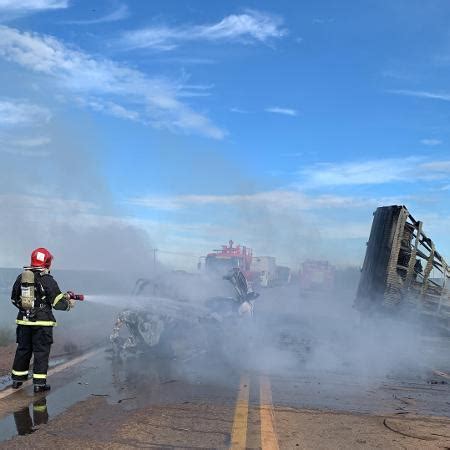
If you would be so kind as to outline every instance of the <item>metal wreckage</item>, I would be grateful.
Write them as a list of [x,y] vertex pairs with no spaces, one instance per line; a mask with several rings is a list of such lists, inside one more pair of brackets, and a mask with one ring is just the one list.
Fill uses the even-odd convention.
[[449,334],[450,330],[450,268],[442,256],[436,249],[435,244],[423,231],[423,223],[414,219],[405,206],[394,206],[379,207],[375,212],[357,293],[355,306],[363,316],[370,317],[378,315],[404,319],[417,319],[429,329],[426,331]]
[[[173,290],[162,289],[164,296],[154,296],[155,293],[161,294],[161,286],[155,287],[155,283],[149,279],[139,279],[135,284],[134,295],[139,296],[140,304],[139,308],[127,309],[119,313],[110,338],[113,354],[119,358],[126,358],[136,354],[147,353],[168,357],[187,356],[193,351],[206,351],[211,350],[215,352],[224,347],[228,340],[227,337],[238,336],[245,328],[242,323],[251,319],[253,315],[254,301],[259,295],[253,291],[244,274],[238,269],[233,269],[223,278],[231,284],[234,296],[222,296],[210,297],[200,303],[187,301]],[[147,298],[143,296],[145,289],[150,287],[151,296]]]

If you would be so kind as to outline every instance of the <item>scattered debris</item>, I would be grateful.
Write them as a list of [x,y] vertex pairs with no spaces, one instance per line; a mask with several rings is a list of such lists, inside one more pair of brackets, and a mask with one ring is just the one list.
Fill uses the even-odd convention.
[[450,380],[450,375],[448,373],[437,370],[433,370],[433,374],[447,379]]
[[130,397],[126,398],[120,399],[116,402],[120,404],[121,403],[124,401],[136,399],[136,397]]

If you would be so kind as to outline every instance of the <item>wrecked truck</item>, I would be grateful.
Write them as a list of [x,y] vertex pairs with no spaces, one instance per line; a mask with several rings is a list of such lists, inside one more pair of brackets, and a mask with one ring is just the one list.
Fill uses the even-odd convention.
[[[223,279],[232,286],[233,296],[221,295],[207,298],[199,303],[180,299],[178,294],[171,298],[151,296],[145,299],[141,296],[139,307],[126,309],[119,314],[113,328],[110,339],[113,355],[120,358],[127,358],[135,354],[148,353],[158,356],[172,357],[187,356],[196,352],[227,350],[227,343],[236,341],[239,336],[247,331],[248,320],[252,319],[254,307],[254,301],[259,295],[252,290],[241,269],[233,269]],[[153,284],[147,280],[139,279],[134,290],[135,294],[142,294],[143,286]]]
[[450,332],[450,269],[446,261],[436,248],[434,242],[425,234],[422,222],[415,219],[405,206],[394,205],[379,207],[375,212],[354,306],[365,316],[376,314],[385,314],[389,316],[402,318],[414,316],[421,319],[427,319],[424,323],[435,325],[442,331]]

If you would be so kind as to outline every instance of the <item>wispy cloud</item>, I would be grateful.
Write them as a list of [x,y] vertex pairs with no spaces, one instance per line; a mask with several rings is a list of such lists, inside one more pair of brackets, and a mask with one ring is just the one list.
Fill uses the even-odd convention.
[[301,170],[299,173],[305,180],[308,185],[319,186],[358,185],[371,184],[382,184],[407,179],[412,169],[418,162],[416,158],[402,159],[392,159],[374,160],[362,162],[337,163],[320,163]]
[[32,137],[24,138],[17,139],[12,141],[12,144],[19,147],[31,148],[36,147],[47,145],[51,142],[51,138],[47,136],[36,136]]
[[409,157],[407,158],[391,158],[375,160],[341,163],[319,163],[309,167],[301,169],[298,173],[301,179],[298,185],[310,187],[340,186],[353,185],[375,185],[399,182],[415,182],[418,180],[425,180],[429,181],[445,179],[450,172],[450,161],[427,161],[422,158],[416,157]]
[[95,19],[77,20],[65,21],[64,24],[79,25],[92,25],[106,23],[114,22],[126,19],[130,14],[128,6],[124,4],[120,4],[115,10],[100,17],[94,18]]
[[381,71],[380,75],[385,78],[389,78],[402,81],[405,82],[417,81],[417,74],[412,73],[412,71],[409,71],[402,67],[401,69],[396,68],[392,69],[386,69]]
[[224,206],[232,206],[253,205],[275,210],[283,209],[310,210],[324,208],[336,208],[349,207],[353,208],[364,207],[368,205],[368,199],[359,199],[352,197],[328,195],[308,196],[298,191],[288,190],[277,190],[248,194],[224,195],[188,195],[166,196],[154,196],[154,195],[139,197],[130,199],[128,203],[133,205],[160,210],[166,210],[171,211],[188,208],[195,206],[199,207],[211,205]]
[[201,85],[185,84],[181,83],[178,87],[179,91],[180,91],[179,96],[182,97],[207,97],[211,95],[211,89],[215,88],[213,85]]
[[16,208],[20,204],[28,208],[32,208],[38,210],[58,211],[66,213],[70,211],[77,213],[83,212],[84,213],[97,209],[96,205],[90,202],[69,199],[61,197],[47,197],[34,195],[12,194],[0,194],[0,207],[5,208],[12,207]]
[[441,161],[434,161],[425,163],[421,165],[421,169],[427,170],[438,173],[446,174],[450,174],[450,160],[445,160]]
[[[21,100],[4,99],[0,101],[0,152],[23,156],[47,156],[51,153],[44,147],[51,142],[50,138],[41,134],[35,135],[36,131],[42,133],[42,127],[46,125],[51,119],[51,114],[49,110],[40,106]],[[31,130],[34,135],[29,135]]]
[[217,23],[201,25],[186,25],[177,27],[163,26],[156,26],[125,33],[122,40],[123,45],[128,48],[149,48],[166,51],[174,49],[186,42],[199,41],[219,42],[264,43],[274,39],[279,39],[287,34],[287,30],[282,27],[283,21],[280,17],[252,10],[248,10],[243,14],[227,16]]
[[48,122],[51,118],[51,114],[49,110],[40,106],[21,100],[0,100],[0,127],[21,126],[29,126],[40,125]]
[[11,154],[20,157],[43,158],[51,156],[52,153],[48,150],[44,148],[37,148],[15,147],[5,147],[1,146],[0,152],[5,153]]
[[450,101],[450,94],[441,92],[441,93],[432,92],[426,91],[404,90],[388,90],[387,92],[394,94],[408,96],[416,97],[420,98],[431,99],[446,101]]
[[430,138],[431,139],[423,139],[420,141],[423,145],[430,146],[435,146],[440,145],[442,144],[442,140]]
[[297,116],[298,113],[297,110],[289,108],[277,107],[270,107],[265,109],[266,112],[284,115],[293,116]]
[[104,100],[101,98],[96,98],[94,97],[90,98],[76,97],[75,100],[77,104],[83,107],[87,107],[97,112],[101,112],[114,117],[138,122],[145,123],[144,119],[140,113],[132,109],[126,108],[121,105],[111,101]]
[[234,113],[243,114],[249,114],[250,112],[250,111],[236,107],[232,107],[234,108],[230,108],[230,111]]
[[68,0],[0,0],[0,12],[14,12],[12,13],[21,12],[30,12],[44,10],[59,9],[66,8],[70,5]]
[[[265,112],[284,115],[291,116],[297,116],[298,114],[297,110],[289,108],[275,107],[271,107],[269,108],[265,108],[264,111]],[[241,114],[249,114],[257,112],[244,109],[237,107],[232,107],[231,109],[230,107],[230,112]]]
[[48,146],[51,142],[51,138],[44,135],[33,135],[17,138],[17,132],[12,133],[4,133],[0,134],[0,152],[12,154],[20,156],[43,157],[49,156],[51,153],[48,148]]
[[178,65],[182,64],[183,65],[210,65],[218,63],[215,59],[207,58],[186,57],[184,56],[166,56],[169,54],[164,54],[159,60],[165,63],[169,63]]
[[[139,120],[156,128],[164,128],[174,131],[199,134],[216,139],[222,139],[226,133],[211,122],[209,118],[193,110],[179,99],[184,91],[174,82],[160,78],[151,78],[139,71],[107,59],[95,57],[82,51],[70,48],[51,36],[26,32],[0,25],[0,57],[6,60],[53,79],[57,86],[69,93],[84,98],[86,105],[98,110],[106,109],[131,120]],[[137,115],[126,111],[138,110]]]

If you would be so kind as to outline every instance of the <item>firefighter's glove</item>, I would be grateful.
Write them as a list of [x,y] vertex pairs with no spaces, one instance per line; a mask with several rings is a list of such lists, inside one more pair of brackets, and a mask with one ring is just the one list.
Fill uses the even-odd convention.
[[73,308],[74,307],[76,302],[73,299],[73,298],[75,294],[71,291],[67,291],[64,295],[65,300],[68,302],[68,308],[69,310]]

